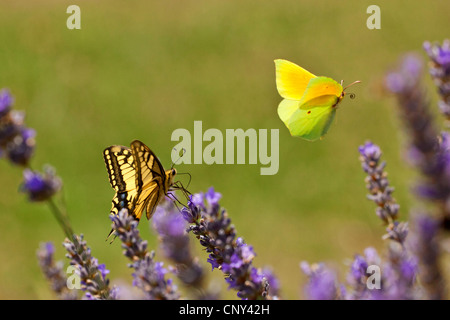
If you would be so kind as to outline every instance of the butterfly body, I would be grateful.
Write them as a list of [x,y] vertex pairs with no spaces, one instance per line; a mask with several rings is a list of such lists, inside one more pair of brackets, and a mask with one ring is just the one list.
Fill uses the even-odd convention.
[[328,77],[320,76],[316,76],[308,71],[293,63],[282,59],[275,60],[276,70],[276,83],[279,94],[284,98],[278,106],[278,114],[281,119],[289,130],[292,136],[300,137],[312,141],[321,138],[327,133],[336,113],[337,106],[341,102],[345,95],[344,89],[341,84]]
[[103,154],[111,186],[117,192],[113,198],[110,213],[116,215],[122,208],[126,208],[131,215],[139,221],[145,209],[148,220],[152,216],[157,206],[169,191],[176,173],[176,169],[165,170],[156,156],[146,145],[136,139],[131,144],[130,148],[123,146],[112,146],[105,149]]

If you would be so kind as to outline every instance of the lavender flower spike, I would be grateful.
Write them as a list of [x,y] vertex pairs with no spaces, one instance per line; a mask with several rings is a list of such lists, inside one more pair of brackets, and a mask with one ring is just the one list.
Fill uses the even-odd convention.
[[60,299],[67,300],[73,300],[77,299],[77,291],[68,289],[67,284],[67,278],[65,273],[63,269],[63,265],[61,261],[55,262],[54,259],[54,246],[51,242],[47,242],[42,244],[37,252],[38,261],[42,271],[47,279],[50,283],[52,289]]
[[124,249],[124,255],[129,258],[132,262],[129,266],[135,269],[134,276],[133,285],[143,290],[147,298],[153,300],[174,300],[179,299],[179,294],[175,285],[173,284],[171,279],[165,280],[165,275],[167,272],[162,263],[154,261],[154,252],[148,252],[147,247],[147,242],[141,239],[137,226],[139,222],[131,216],[126,209],[122,209],[117,215],[111,215],[112,227],[115,231],[115,234],[119,237],[122,242],[122,246]]
[[[197,238],[209,254],[207,261],[211,263],[212,269],[219,268],[225,275],[230,288],[237,290],[237,296],[243,299],[255,300],[258,299],[270,299],[275,298],[270,293],[270,284],[267,279],[274,279],[271,273],[266,275],[263,271],[252,266],[252,261],[256,255],[252,247],[244,242],[242,238],[237,238],[235,229],[225,209],[221,208],[218,202],[221,195],[210,188],[205,197],[202,194],[193,195],[188,203],[188,208],[183,209],[182,214],[183,218],[190,223],[189,229]],[[207,205],[203,202],[206,197]]]
[[359,147],[360,159],[363,169],[368,176],[365,178],[366,186],[369,191],[368,199],[374,201],[377,206],[376,211],[376,215],[387,225],[387,234],[383,237],[399,242],[402,246],[408,233],[408,227],[407,223],[396,221],[398,217],[398,212],[400,207],[392,196],[394,188],[390,186],[387,177],[387,173],[384,169],[386,165],[386,162],[380,162],[382,152],[380,147],[369,141]]
[[87,247],[86,241],[83,240],[83,235],[78,236],[74,235],[74,242],[66,238],[63,244],[67,251],[66,257],[70,259],[70,264],[78,267],[81,281],[81,290],[86,292],[85,298],[99,300],[115,300],[117,292],[109,287],[109,279],[106,278],[107,271],[105,270],[104,265],[99,265],[96,258],[92,257],[90,248]]
[[368,198],[376,203],[377,205],[376,213],[379,218],[387,224],[397,219],[399,207],[392,195],[394,188],[390,186],[387,177],[387,173],[384,169],[386,165],[386,162],[379,162],[382,154],[380,147],[369,141],[359,147],[360,158],[363,170],[367,173],[367,177],[365,178],[366,186],[369,192]]

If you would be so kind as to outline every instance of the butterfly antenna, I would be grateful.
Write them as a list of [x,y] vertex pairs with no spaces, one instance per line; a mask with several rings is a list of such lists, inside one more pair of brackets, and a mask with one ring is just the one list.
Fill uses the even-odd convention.
[[345,91],[345,89],[347,89],[349,87],[354,85],[355,84],[360,83],[362,82],[358,80],[356,81],[355,81],[352,83],[346,86],[343,90]]
[[[183,157],[186,152],[187,151],[183,148],[182,147],[181,154],[177,160],[172,163],[171,169],[173,169],[174,165]],[[174,147],[173,150],[177,151],[176,147],[175,149]]]

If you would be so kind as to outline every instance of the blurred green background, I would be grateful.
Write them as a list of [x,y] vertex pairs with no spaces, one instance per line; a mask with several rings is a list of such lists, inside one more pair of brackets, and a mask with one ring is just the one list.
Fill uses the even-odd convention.
[[[37,130],[37,148],[31,165],[39,170],[47,163],[55,167],[64,184],[63,195],[75,232],[84,234],[94,256],[109,269],[112,283],[131,282],[131,272],[117,240],[111,245],[104,241],[111,225],[108,215],[113,194],[102,157],[103,148],[115,144],[127,145],[137,138],[152,148],[166,167],[171,165],[171,133],[179,127],[193,131],[194,120],[203,120],[203,129],[280,129],[280,168],[276,176],[259,175],[260,165],[178,165],[178,171],[192,173],[191,192],[206,191],[211,185],[224,195],[220,203],[227,208],[238,232],[256,250],[255,267],[270,265],[281,282],[281,298],[300,299],[305,278],[299,268],[299,261],[326,262],[339,269],[344,280],[349,259],[370,245],[382,250],[386,245],[381,238],[385,231],[374,211],[374,205],[366,199],[364,177],[358,158],[358,146],[370,139],[382,147],[391,184],[397,188],[394,194],[401,206],[401,219],[407,219],[409,210],[414,204],[410,191],[415,179],[413,170],[405,164],[404,149],[406,139],[392,99],[382,93],[382,76],[404,52],[416,51],[425,58],[421,48],[424,40],[441,41],[448,36],[450,1],[376,1],[381,10],[381,30],[368,30],[366,8],[374,2],[365,0],[345,1],[251,1],[186,0],[168,1],[103,0],[49,1],[0,0],[0,88],[8,87],[15,97],[15,110],[26,110],[26,125]],[[65,238],[46,204],[29,203],[19,191],[23,170],[2,159],[0,163],[0,299],[50,299],[54,297],[37,264],[36,251],[42,241],[52,241],[57,245],[56,257],[67,263],[61,243]],[[289,59],[318,75],[326,75],[346,83],[361,79],[362,84],[352,87],[357,99],[345,99],[326,138],[313,143],[291,137],[277,115],[277,106],[282,99],[276,91],[274,65],[275,58]],[[156,260],[163,260],[155,233],[144,218],[139,226],[142,234],[156,252]],[[81,7],[81,30],[68,30],[66,9],[72,3]],[[235,298],[235,292],[229,292],[220,271],[210,273],[210,280],[221,287],[225,297]],[[192,236],[192,245],[208,270],[207,256]],[[426,77],[432,106],[437,105],[435,89]]]

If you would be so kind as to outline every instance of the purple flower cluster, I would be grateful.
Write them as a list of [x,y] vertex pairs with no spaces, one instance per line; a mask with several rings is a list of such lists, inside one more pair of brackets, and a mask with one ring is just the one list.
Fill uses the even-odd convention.
[[12,163],[23,166],[27,166],[35,148],[35,141],[34,139],[36,134],[34,130],[24,126],[24,113],[22,112],[11,110],[14,100],[8,90],[2,89],[0,92],[0,155],[6,155]]
[[429,66],[429,71],[441,97],[439,104],[439,109],[448,121],[450,121],[450,40],[446,39],[441,46],[437,43],[431,44],[429,41],[425,42],[423,46],[430,59]]
[[55,171],[52,167],[48,166],[44,166],[44,174],[30,170],[31,169],[25,169],[23,172],[24,181],[21,187],[21,191],[27,194],[30,201],[44,201],[49,199],[56,193],[60,190],[62,186],[62,182],[60,178],[56,176]]
[[268,280],[274,278],[272,274],[267,270],[267,275],[263,271],[252,266],[252,261],[255,257],[255,253],[252,246],[246,245],[242,238],[237,238],[235,229],[225,209],[219,205],[221,194],[214,191],[211,187],[206,194],[198,193],[193,195],[188,203],[188,207],[183,208],[181,212],[185,220],[190,224],[189,229],[197,238],[209,254],[207,261],[211,264],[213,270],[216,268],[222,271],[225,275],[230,288],[237,290],[237,296],[242,299],[256,300],[257,299],[270,299],[275,298],[277,287],[272,287]]
[[50,283],[52,289],[60,299],[67,300],[72,300],[77,299],[77,290],[69,290],[67,286],[67,278],[65,273],[63,269],[63,265],[62,261],[54,262],[54,253],[55,249],[53,244],[51,242],[47,242],[42,244],[37,252],[37,257],[42,271],[45,276]]
[[131,216],[126,209],[122,209],[117,215],[111,215],[112,227],[115,231],[115,234],[119,237],[122,242],[122,247],[125,249],[123,254],[132,261],[129,266],[134,268],[133,279],[133,285],[141,289],[147,298],[153,300],[174,300],[179,298],[179,294],[176,287],[173,283],[171,279],[166,280],[165,276],[168,271],[163,266],[163,262],[154,262],[154,252],[147,251],[147,241],[143,240],[140,236],[138,228],[138,221]]
[[109,273],[104,264],[99,264],[96,258],[92,257],[90,248],[88,248],[85,240],[83,240],[83,235],[73,235],[73,242],[66,238],[63,244],[67,252],[66,257],[70,259],[70,264],[77,267],[79,271],[81,290],[85,292],[85,298],[91,300],[113,300],[117,299],[117,293],[115,289],[111,289],[109,285],[109,280],[105,276]]

